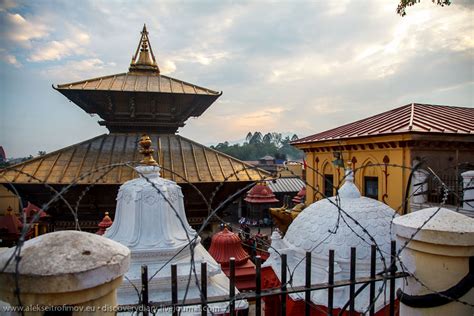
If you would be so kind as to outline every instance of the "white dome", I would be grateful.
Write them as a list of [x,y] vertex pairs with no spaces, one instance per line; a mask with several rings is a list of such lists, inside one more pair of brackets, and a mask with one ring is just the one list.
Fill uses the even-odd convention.
[[[364,260],[370,261],[370,250],[372,242],[368,234],[363,231],[363,226],[386,254],[390,254],[390,242],[393,236],[389,233],[391,220],[396,215],[395,211],[385,204],[376,200],[365,197],[352,198],[345,196],[341,192],[339,202],[335,196],[314,203],[302,211],[289,227],[284,239],[289,246],[293,246],[303,252],[311,252],[327,259],[330,248],[335,251],[335,261],[345,261],[350,259],[350,247],[357,247],[357,261]],[[356,220],[360,225],[355,224]]]
[[[361,196],[359,191],[353,182],[352,170],[348,170],[344,185],[340,188],[338,196],[318,201],[312,204],[301,212],[291,224],[283,240],[272,234],[272,245],[275,249],[270,252],[270,257],[264,266],[272,266],[275,273],[280,277],[281,264],[279,253],[287,253],[289,271],[294,271],[292,286],[300,286],[305,284],[305,252],[312,252],[312,281],[319,283],[327,282],[328,276],[328,258],[329,250],[335,250],[335,281],[349,279],[350,271],[350,247],[356,247],[356,277],[368,277],[370,269],[371,246],[373,242],[369,236],[374,238],[382,253],[387,266],[382,263],[380,251],[377,251],[377,273],[390,265],[390,244],[394,236],[391,224],[393,218],[397,216],[396,212],[385,204],[376,200]],[[349,287],[335,288],[334,307],[341,307],[347,302]],[[356,298],[355,307],[357,311],[364,312],[369,304],[368,290],[366,289]],[[311,299],[315,303],[321,305],[327,305],[327,291],[312,291]],[[382,294],[374,306],[378,310],[384,306]],[[301,295],[290,295],[294,299],[302,299]]]

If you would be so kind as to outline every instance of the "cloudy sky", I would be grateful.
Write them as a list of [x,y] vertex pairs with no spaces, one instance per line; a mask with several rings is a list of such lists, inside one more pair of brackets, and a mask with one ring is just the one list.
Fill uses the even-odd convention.
[[0,0],[0,142],[9,157],[35,154],[40,150],[51,151],[108,132],[97,124],[99,118],[90,116],[51,88],[52,84],[63,83],[126,71],[137,44],[143,23],[147,24],[152,45],[163,74],[225,93],[199,118],[189,120],[178,133],[205,144],[242,139],[248,131],[269,131],[290,132],[305,136],[409,103],[417,102],[474,107],[474,1],[454,1],[450,7],[439,7],[426,0],[407,10],[408,15],[402,18],[396,14],[397,0],[246,1],[114,1],[110,0],[52,1],[22,1]]

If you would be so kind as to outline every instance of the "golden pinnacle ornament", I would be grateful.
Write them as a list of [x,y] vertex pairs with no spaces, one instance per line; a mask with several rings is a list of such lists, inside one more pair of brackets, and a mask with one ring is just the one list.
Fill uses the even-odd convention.
[[139,144],[141,148],[139,152],[145,157],[140,161],[140,164],[150,166],[158,166],[158,163],[154,160],[153,155],[154,150],[151,147],[152,142],[149,136],[145,134],[140,138]]

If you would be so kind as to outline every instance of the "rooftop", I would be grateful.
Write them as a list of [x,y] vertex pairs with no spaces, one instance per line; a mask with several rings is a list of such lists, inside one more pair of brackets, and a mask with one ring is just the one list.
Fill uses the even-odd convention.
[[183,127],[187,118],[200,116],[222,93],[180,80],[169,77],[161,74],[150,43],[146,26],[144,26],[141,35],[138,46],[130,64],[128,72],[61,84],[53,87],[89,114],[97,114],[104,120],[98,123],[104,125],[112,132],[134,132],[138,131],[147,132],[175,133],[179,127]]
[[299,178],[297,177],[283,177],[267,181],[267,184],[270,189],[275,193],[276,193],[299,192],[301,189],[305,187],[305,182]]
[[360,137],[371,136],[406,133],[424,133],[441,134],[474,135],[474,108],[412,103],[351,123],[332,129],[293,141],[292,144],[295,145],[323,141],[336,140]]
[[[135,171],[125,165],[110,169],[102,178],[103,173],[109,169],[98,172],[92,172],[99,168],[123,162],[132,162],[140,160],[138,149],[138,140],[142,135],[138,133],[112,133],[102,135],[21,163],[0,172],[0,183],[10,182],[17,184],[22,183],[26,184],[31,183],[66,184],[76,181],[80,184],[121,184],[136,177]],[[162,169],[162,177],[181,183],[190,182],[250,181],[256,181],[268,175],[265,171],[258,169],[239,160],[204,146],[181,136],[172,134],[148,134],[155,145],[156,158]],[[21,169],[21,173],[16,171]]]

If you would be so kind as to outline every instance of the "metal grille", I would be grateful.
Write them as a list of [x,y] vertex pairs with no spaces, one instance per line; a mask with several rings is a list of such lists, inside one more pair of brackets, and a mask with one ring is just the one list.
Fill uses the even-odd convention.
[[[336,311],[333,305],[334,299],[334,289],[348,286],[350,289],[346,304],[339,310],[338,315],[347,312],[351,315],[355,315],[355,299],[365,288],[369,287],[370,304],[364,314],[375,315],[375,301],[381,293],[377,293],[376,282],[381,280],[384,284],[383,288],[388,290],[389,294],[388,305],[390,316],[396,315],[395,292],[395,280],[409,275],[403,272],[397,272],[396,262],[397,258],[396,244],[393,240],[391,244],[390,264],[386,270],[376,274],[376,254],[377,250],[375,245],[371,245],[370,276],[356,278],[356,248],[351,248],[350,271],[350,278],[346,280],[334,281],[334,250],[329,250],[328,271],[328,282],[317,284],[311,283],[311,252],[306,252],[305,271],[305,285],[290,287],[287,281],[287,265],[286,254],[281,254],[281,287],[262,289],[261,266],[261,260],[258,255],[255,260],[256,270],[256,290],[235,294],[235,261],[231,258],[230,262],[229,287],[229,296],[207,297],[207,263],[201,263],[201,299],[190,299],[183,302],[178,302],[178,283],[176,269],[176,265],[171,265],[171,282],[172,300],[165,302],[155,302],[149,301],[148,275],[148,266],[142,266],[142,284],[140,297],[141,301],[133,305],[119,305],[119,311],[134,311],[146,315],[153,314],[159,311],[171,311],[172,315],[177,315],[188,306],[200,306],[201,315],[207,315],[210,310],[209,304],[216,303],[229,302],[227,309],[229,315],[238,315],[240,311],[236,310],[235,302],[241,300],[255,301],[255,316],[262,315],[262,300],[271,297],[279,298],[279,315],[286,316],[288,294],[297,293],[304,293],[305,309],[305,315],[310,315],[315,306],[311,299],[311,291],[327,290],[328,301],[327,314],[332,315]],[[357,291],[355,285],[360,285]]]

